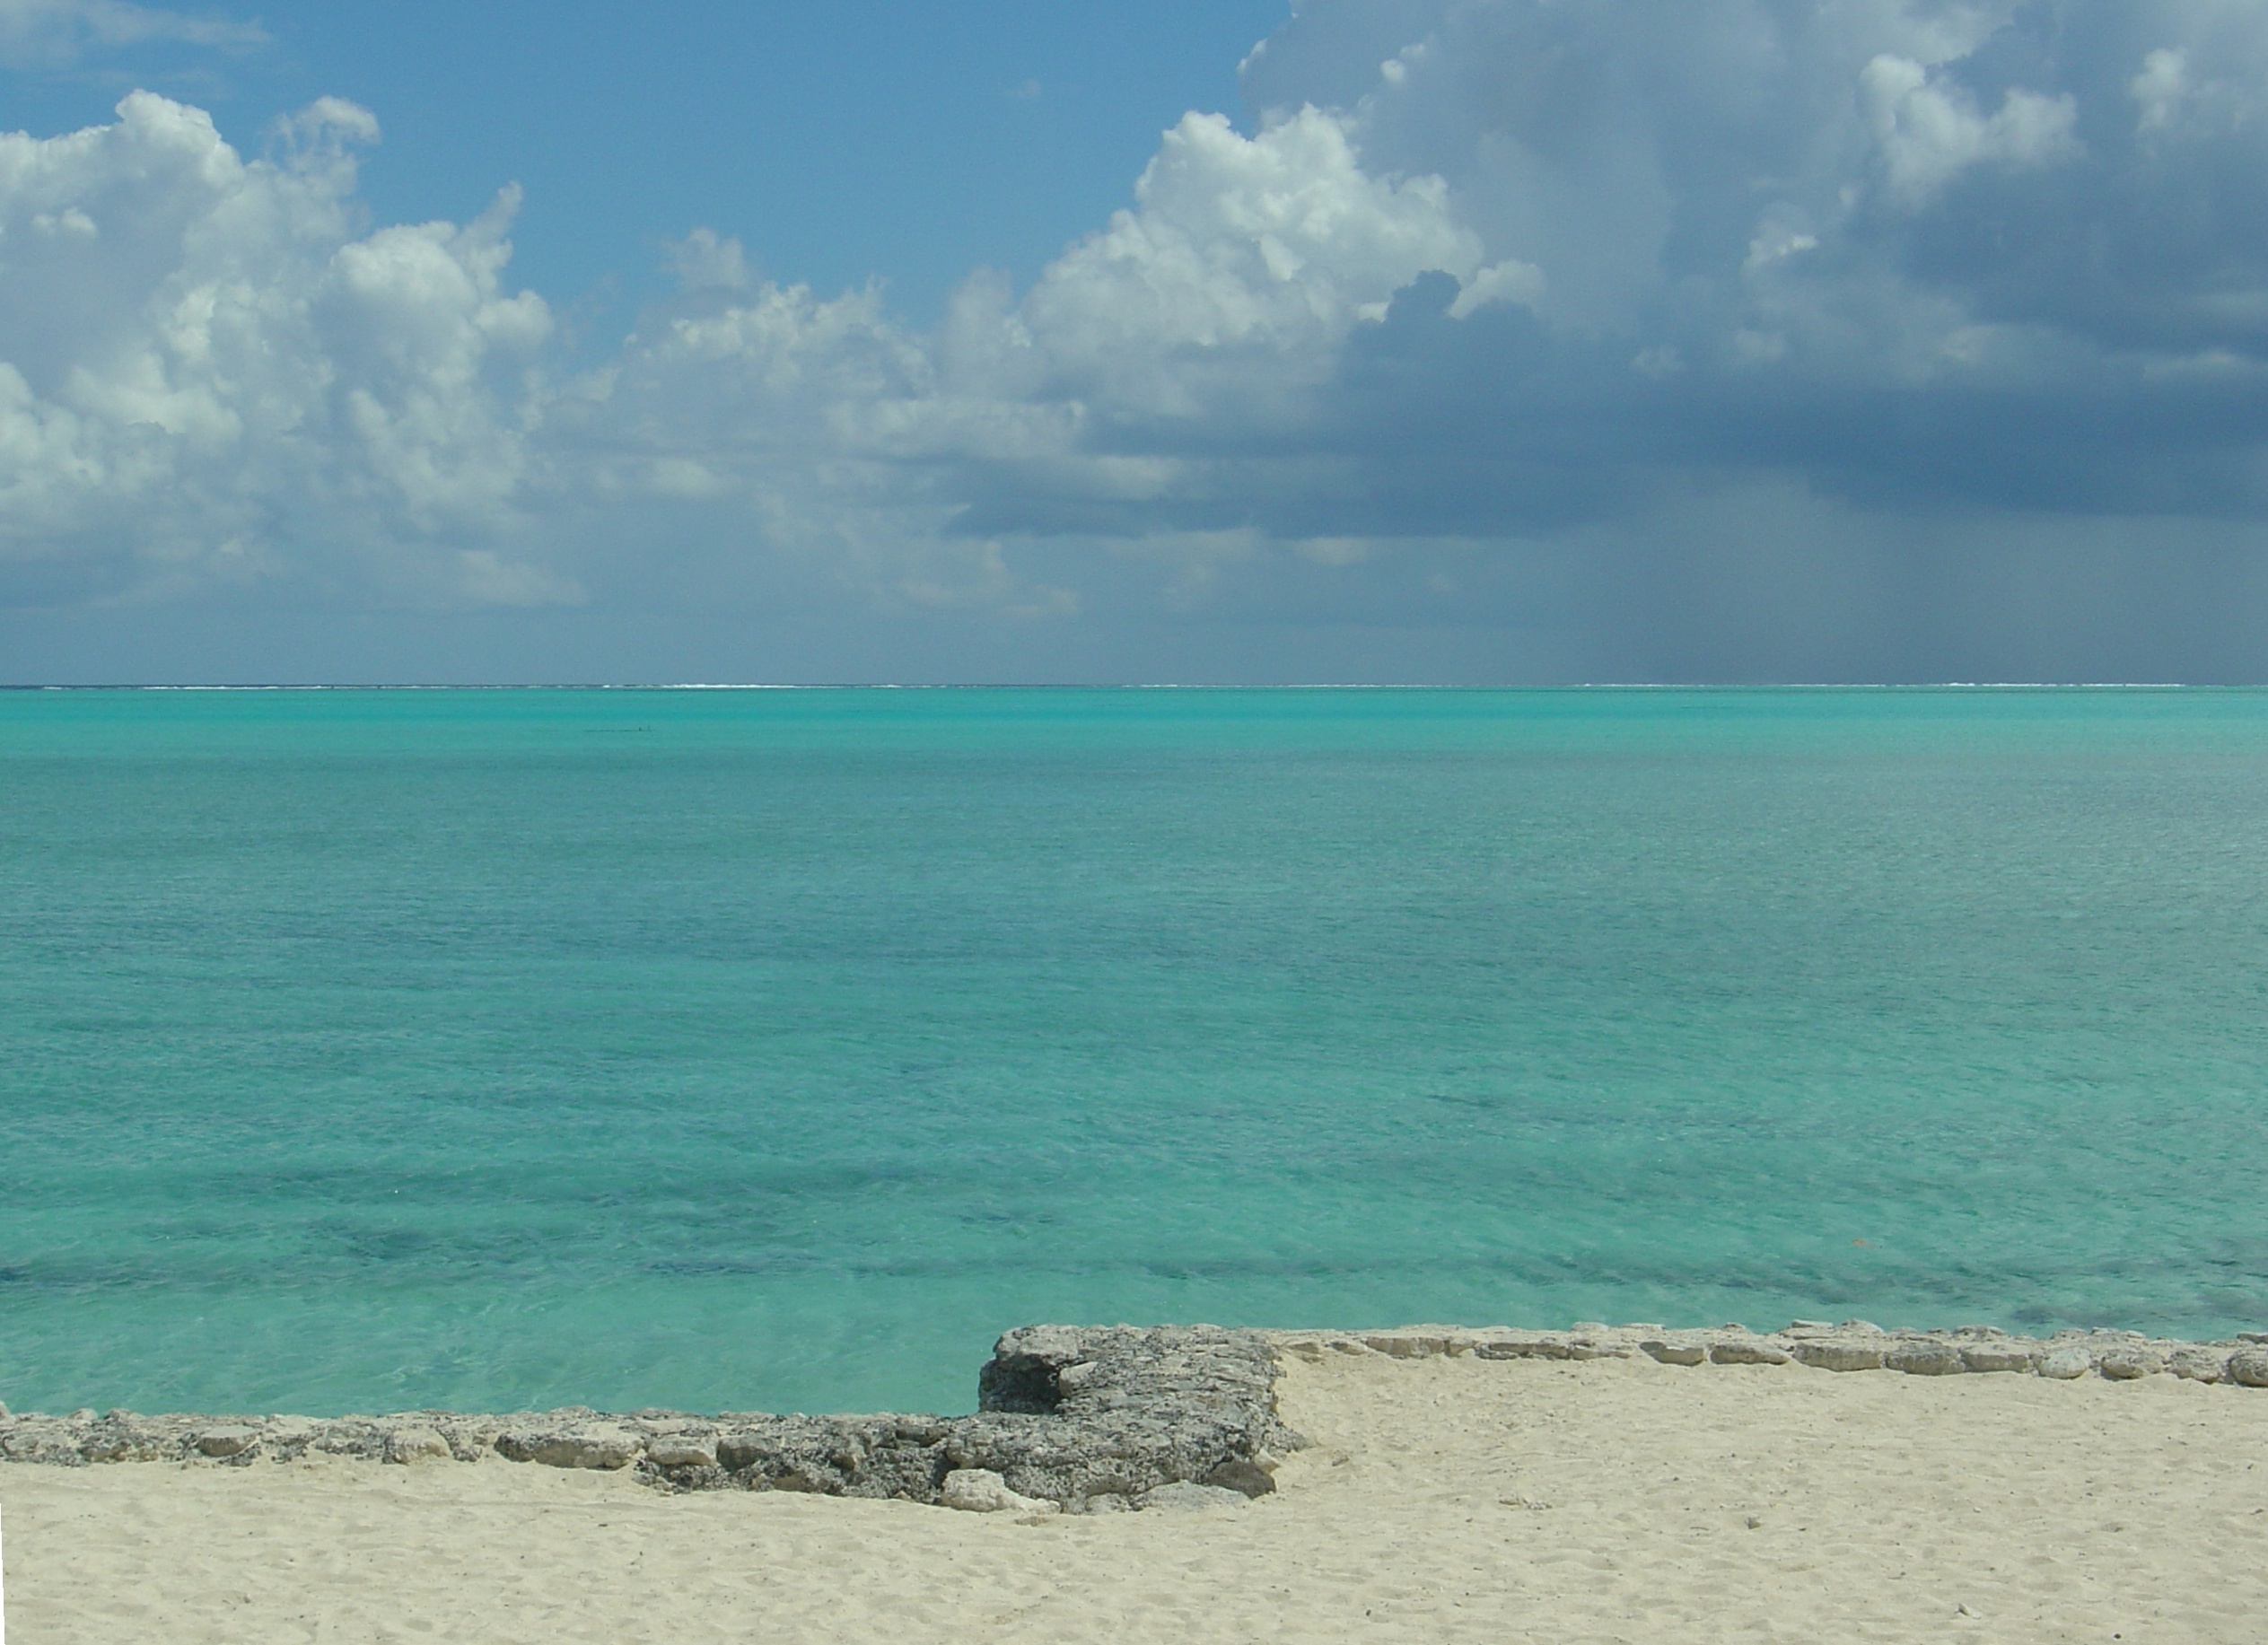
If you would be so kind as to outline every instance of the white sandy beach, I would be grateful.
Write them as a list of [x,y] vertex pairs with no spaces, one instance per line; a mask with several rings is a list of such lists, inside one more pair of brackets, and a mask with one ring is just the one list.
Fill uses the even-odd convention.
[[0,1468],[10,1645],[309,1641],[1318,1640],[2256,1641],[2268,1637],[2268,1393],[2154,1377],[2134,1382],[1826,1372],[1791,1366],[1674,1368],[1642,1360],[1577,1363],[1360,1356],[1285,1367],[1283,1410],[1316,1444],[1285,1464],[1277,1493],[1244,1507],[1027,1521],[898,1503],[735,1492],[662,1496],[629,1477],[491,1461],[393,1466],[337,1459],[238,1468],[159,1464]]

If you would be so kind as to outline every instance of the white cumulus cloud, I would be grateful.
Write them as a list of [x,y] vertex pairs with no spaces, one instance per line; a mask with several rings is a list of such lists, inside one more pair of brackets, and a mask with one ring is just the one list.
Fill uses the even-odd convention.
[[[347,576],[429,599],[452,599],[462,532],[508,532],[530,466],[528,432],[539,414],[534,377],[550,320],[541,298],[504,286],[511,196],[474,224],[400,226],[359,234],[352,146],[376,136],[367,111],[330,101],[293,122],[284,161],[244,161],[201,111],[140,92],[120,103],[117,122],[50,139],[0,136],[0,556],[48,565],[42,586],[74,582],[89,597],[127,598],[208,576]],[[485,570],[478,589],[502,586]]]

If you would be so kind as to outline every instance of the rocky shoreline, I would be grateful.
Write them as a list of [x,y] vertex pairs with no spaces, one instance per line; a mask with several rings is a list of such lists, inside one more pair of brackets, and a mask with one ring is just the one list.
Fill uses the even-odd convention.
[[662,1490],[783,1490],[1032,1514],[1107,1512],[1237,1501],[1270,1492],[1279,1459],[1305,1442],[1278,1418],[1274,1387],[1283,1355],[1317,1362],[1339,1354],[1559,1361],[1644,1357],[1675,1366],[1792,1365],[1840,1372],[1883,1370],[1930,1376],[1995,1373],[2124,1381],[2164,1374],[2239,1388],[2268,1388],[2268,1332],[2203,1343],[2097,1330],[2034,1339],[1985,1329],[1887,1331],[1865,1322],[1795,1322],[1781,1332],[1581,1324],[1566,1332],[1422,1326],[1368,1332],[1037,1326],[1007,1333],[979,1373],[979,1409],[974,1416],[696,1414],[657,1410],[610,1414],[582,1407],[495,1416],[430,1412],[344,1417],[144,1415],[120,1411],[0,1416],[0,1459],[65,1466],[146,1460],[241,1467],[323,1455],[394,1464],[490,1457],[567,1468],[631,1469]]
[[582,1407],[498,1415],[426,1412],[330,1419],[76,1413],[63,1416],[0,1414],[0,1458],[67,1467],[136,1460],[247,1466],[325,1455],[397,1464],[491,1457],[568,1468],[632,1469],[663,1490],[780,1490],[1035,1513],[1110,1511],[1243,1500],[1270,1491],[1278,1457],[1302,1443],[1275,1416],[1276,1351],[1265,1333],[1204,1327],[1031,1327],[1007,1333],[978,1375],[978,1413],[960,1418],[898,1414],[816,1416],[738,1413],[702,1415],[652,1409],[610,1414]]
[[1574,1361],[1645,1356],[1669,1365],[1797,1365],[1839,1372],[1887,1370],[1916,1375],[2016,1373],[2068,1381],[2091,1377],[2123,1382],[2166,1373],[2204,1383],[2268,1388],[2268,1333],[2247,1333],[2225,1342],[2194,1342],[2115,1331],[2064,1331],[2045,1338],[2014,1335],[1984,1326],[1946,1331],[1887,1330],[1863,1320],[1828,1323],[1797,1319],[1782,1331],[1758,1334],[1738,1326],[1677,1331],[1657,1325],[1579,1325],[1566,1331],[1415,1326],[1380,1332],[1274,1332],[1269,1337],[1278,1350],[1316,1361],[1331,1353],[1382,1353],[1401,1359],[1467,1355],[1484,1360],[1533,1359]]

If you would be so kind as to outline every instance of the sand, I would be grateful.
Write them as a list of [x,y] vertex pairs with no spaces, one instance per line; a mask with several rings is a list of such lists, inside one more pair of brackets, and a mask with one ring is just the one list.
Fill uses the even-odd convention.
[[2258,1641],[2268,1638],[2268,1393],[2154,1377],[2133,1382],[1828,1372],[1792,1366],[1672,1368],[1644,1360],[1568,1363],[1359,1356],[1285,1367],[1284,1414],[1317,1443],[1284,1466],[1277,1493],[1245,1507],[1028,1521],[905,1504],[734,1492],[663,1496],[626,1477],[491,1461],[391,1466],[337,1459],[244,1467],[129,1463],[83,1469],[0,1466],[10,1642],[759,1641],[1248,1641],[1252,1640]]

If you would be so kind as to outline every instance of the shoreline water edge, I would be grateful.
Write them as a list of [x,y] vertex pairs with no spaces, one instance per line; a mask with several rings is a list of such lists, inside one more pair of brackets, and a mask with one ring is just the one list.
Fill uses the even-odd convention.
[[1029,1326],[1004,1334],[978,1375],[979,1409],[972,1416],[698,1414],[652,1409],[614,1414],[582,1407],[504,1415],[423,1412],[324,1419],[77,1411],[63,1415],[0,1412],[0,1461],[67,1467],[137,1461],[241,1467],[321,1456],[390,1464],[495,1459],[566,1468],[630,1471],[661,1491],[775,1490],[1044,1515],[1230,1503],[1270,1492],[1282,1458],[1308,1443],[1278,1417],[1275,1385],[1286,1356],[1318,1363],[1335,1356],[1576,1361],[1646,1357],[1669,1366],[1772,1366],[1931,1376],[1990,1373],[2131,1381],[2163,1375],[2241,1389],[2268,1389],[2268,1331],[2210,1343],[2153,1338],[2134,1332],[2067,1330],[2042,1339],[1982,1327],[1925,1331],[1798,1320],[1778,1332],[1580,1324],[1564,1332],[1423,1326],[1373,1331],[1233,1330],[1210,1326]]

